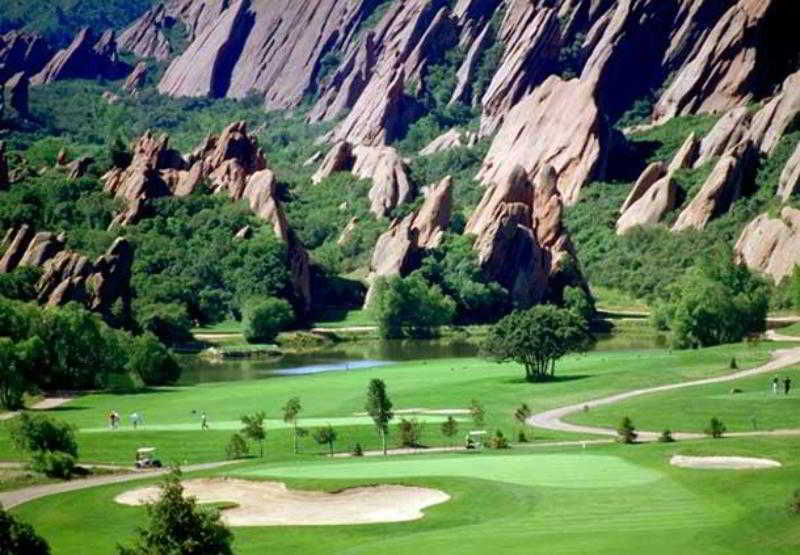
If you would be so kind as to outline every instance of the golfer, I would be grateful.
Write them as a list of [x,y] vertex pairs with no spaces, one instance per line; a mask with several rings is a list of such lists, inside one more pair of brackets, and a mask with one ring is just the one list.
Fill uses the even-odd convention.
[[207,417],[205,412],[204,411],[201,415],[201,429],[204,430],[208,429]]
[[784,388],[784,395],[788,395],[791,388],[791,380],[788,376],[783,380]]
[[779,380],[777,376],[776,375],[773,379],[772,384],[772,388],[773,394],[778,394],[779,392]]

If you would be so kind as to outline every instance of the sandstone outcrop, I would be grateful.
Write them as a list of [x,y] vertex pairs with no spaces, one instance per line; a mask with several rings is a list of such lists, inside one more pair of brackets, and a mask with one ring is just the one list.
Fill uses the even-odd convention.
[[117,238],[108,251],[93,262],[80,254],[67,250],[65,236],[46,232],[35,233],[25,224],[16,231],[9,248],[0,262],[0,273],[10,272],[19,267],[40,267],[43,273],[36,285],[38,301],[49,306],[60,306],[72,301],[78,302],[95,312],[109,317],[113,305],[121,298],[125,311],[129,308],[131,296],[130,283],[133,250],[127,239]]
[[779,93],[774,97],[760,110],[753,117],[749,137],[762,154],[771,154],[778,144],[781,138],[800,118],[800,70],[786,78]]
[[759,215],[744,229],[738,240],[734,249],[737,263],[743,263],[753,270],[768,275],[778,284],[786,276],[791,274],[795,266],[800,264],[800,210],[784,206],[779,217],[773,218],[767,213]]
[[635,183],[629,194],[620,209],[620,212],[623,213],[632,205],[637,201],[649,190],[651,186],[667,174],[667,169],[663,162],[654,162],[645,169]]
[[494,139],[477,178],[486,184],[505,182],[518,163],[530,174],[536,175],[546,166],[551,166],[556,173],[558,189],[565,204],[570,205],[577,201],[582,187],[593,180],[603,176],[607,162],[608,124],[595,102],[592,88],[577,80],[565,81],[556,76],[552,76],[532,93],[518,103],[510,112]]
[[534,188],[522,166],[516,166],[503,181],[488,187],[480,203],[468,221],[465,232],[476,235],[475,245],[480,265],[491,278],[509,290],[516,305],[529,306],[547,299],[560,300],[566,285],[586,287],[577,267],[574,249],[562,221],[563,204],[558,188],[558,175],[552,167],[546,166],[541,169]]
[[[800,192],[800,145],[799,143],[783,170],[779,179],[779,184],[777,194],[785,203],[793,196]],[[0,173],[0,184],[2,178]]]
[[736,3],[718,20],[692,59],[680,70],[655,107],[654,114],[656,120],[664,120],[675,116],[699,113],[720,112],[744,105],[753,99],[753,81],[757,79],[758,41],[754,40],[763,24],[768,10],[778,3],[767,0],[745,0]]
[[722,156],[700,190],[681,213],[673,227],[673,231],[681,231],[691,228],[702,230],[709,221],[728,210],[731,204],[740,197],[743,183],[748,173],[753,167],[755,154],[752,143],[744,141]]
[[712,129],[703,139],[700,145],[699,155],[695,164],[697,168],[713,158],[721,156],[747,137],[752,114],[747,107],[739,107],[726,112],[718,121]]
[[118,43],[121,51],[130,52],[141,58],[154,58],[160,61],[165,61],[170,57],[171,47],[165,31],[175,24],[175,19],[167,14],[167,7],[163,4],[158,4],[138,19],[120,34]]
[[348,171],[362,179],[370,179],[374,182],[368,194],[371,212],[380,217],[387,215],[398,206],[411,201],[414,197],[416,192],[408,176],[408,169],[405,162],[395,149],[390,147],[374,147],[361,144],[354,146],[345,141],[339,141],[333,146],[312,178],[314,183],[318,183],[335,172]]
[[148,72],[148,65],[144,62],[139,62],[134,68],[127,78],[123,86],[123,90],[132,95],[136,94],[144,84],[146,80]]
[[462,132],[455,128],[446,132],[433,140],[425,147],[419,151],[419,155],[426,156],[434,154],[455,148],[466,147],[472,147],[477,144],[478,138],[477,134],[469,131]]
[[125,76],[131,69],[118,58],[115,35],[111,29],[107,31],[98,39],[88,27],[80,31],[68,48],[58,51],[42,70],[31,78],[31,84],[39,85],[65,79],[93,79],[99,77],[112,80],[119,79]]
[[[448,229],[452,207],[452,179],[448,176],[439,183],[431,187],[422,206],[416,211],[401,219],[396,219],[385,233],[381,235],[375,246],[370,267],[372,279],[398,275],[405,276],[417,267],[425,250],[435,248],[440,245],[444,231]],[[366,305],[368,305],[374,293],[372,287],[367,295]]]
[[16,31],[12,31],[0,36],[0,85],[18,73],[23,71],[28,77],[39,72],[51,58],[53,54],[49,45],[45,39],[38,34]]

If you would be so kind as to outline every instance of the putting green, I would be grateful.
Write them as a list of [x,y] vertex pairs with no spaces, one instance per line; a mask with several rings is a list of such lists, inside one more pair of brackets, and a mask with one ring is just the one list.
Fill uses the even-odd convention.
[[581,454],[571,455],[540,454],[534,455],[484,455],[480,454],[419,459],[368,461],[327,462],[300,466],[277,466],[257,468],[233,473],[240,476],[261,477],[344,479],[392,479],[416,476],[438,476],[476,478],[529,486],[540,486],[566,488],[613,488],[646,484],[659,480],[662,476],[659,472],[636,465],[614,456]]
[[[330,425],[335,427],[346,426],[375,426],[370,416],[351,416],[353,417],[313,418],[305,418],[298,420],[298,426],[305,428],[315,428]],[[135,430],[130,424],[125,424],[114,430],[113,433],[142,431],[193,431],[200,430],[201,426],[199,418],[196,422],[187,423],[165,424],[157,423],[151,424],[147,422]],[[211,430],[239,430],[243,427],[241,420],[231,420],[217,421],[209,420],[208,425]],[[435,424],[442,423],[447,420],[447,416],[427,415],[414,415],[410,417],[422,424]],[[291,428],[291,425],[276,419],[266,419],[263,424],[268,433],[271,430]],[[104,427],[80,428],[80,433],[112,433],[110,428],[106,426]],[[466,422],[466,418],[454,418],[460,422]]]

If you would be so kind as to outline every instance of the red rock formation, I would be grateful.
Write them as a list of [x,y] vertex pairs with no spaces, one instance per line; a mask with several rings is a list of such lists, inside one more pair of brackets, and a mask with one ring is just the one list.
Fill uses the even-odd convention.
[[536,174],[547,165],[552,166],[556,173],[558,186],[563,201],[569,205],[577,201],[582,187],[594,179],[601,177],[605,171],[609,131],[605,119],[594,100],[591,84],[586,85],[577,80],[565,81],[556,76],[551,76],[531,94],[519,102],[511,111],[495,137],[478,176],[481,181],[488,184],[506,181],[517,164],[522,164],[524,169],[531,174]]
[[419,151],[419,155],[426,156],[452,149],[462,147],[474,147],[478,140],[477,134],[469,131],[462,132],[455,128],[446,132],[435,139],[425,147]]
[[777,194],[785,203],[794,195],[800,192],[800,144],[798,144],[792,156],[791,156],[783,170],[779,180],[779,184]]
[[743,182],[747,174],[752,168],[754,161],[754,151],[752,143],[744,141],[720,158],[709,177],[692,200],[680,214],[676,223],[673,227],[673,231],[680,231],[691,228],[702,230],[711,219],[725,212],[735,200],[739,198]]
[[148,65],[144,62],[140,62],[134,68],[127,78],[123,86],[123,90],[130,94],[135,95],[144,84],[148,73]]
[[667,174],[667,168],[663,162],[654,162],[645,169],[637,180],[619,211],[623,213],[644,195],[651,186]]
[[779,283],[783,278],[791,274],[796,265],[800,264],[800,211],[786,206],[777,218],[773,218],[768,214],[761,214],[744,229],[735,246],[736,262],[745,264],[751,269],[772,277],[775,283]]
[[335,144],[324,158],[318,169],[312,177],[312,182],[317,184],[334,173],[351,170],[355,161],[353,154],[353,147],[348,141],[340,141]]
[[39,73],[32,77],[31,84],[38,85],[65,79],[92,79],[98,77],[110,79],[120,79],[131,69],[117,58],[116,42],[113,31],[106,31],[98,40],[88,27],[79,32],[69,47],[58,52]]
[[164,31],[175,24],[175,20],[168,15],[166,5],[158,4],[146,13],[119,35],[119,47],[121,51],[131,52],[141,58],[154,58],[160,61],[165,61],[170,57],[171,51],[170,43]]
[[745,139],[748,133],[751,119],[751,114],[747,106],[727,111],[718,121],[712,129],[702,140],[698,157],[694,167],[699,167],[711,159],[722,155]]
[[586,287],[581,277],[568,261],[576,261],[574,250],[562,222],[563,203],[557,185],[557,174],[553,168],[546,166],[540,171],[536,186],[532,187],[525,170],[517,165],[503,182],[490,185],[466,226],[465,232],[476,235],[475,248],[478,254],[479,263],[487,274],[510,291],[516,305],[527,306],[535,304],[547,298],[559,300],[566,285]]
[[753,117],[749,137],[762,154],[771,154],[782,137],[800,117],[800,70],[786,78],[779,93],[774,97],[760,110]]
[[46,40],[37,34],[15,31],[10,31],[4,35],[0,35],[0,83],[4,83],[15,74],[22,72],[29,76],[39,72],[52,57],[52,51]]

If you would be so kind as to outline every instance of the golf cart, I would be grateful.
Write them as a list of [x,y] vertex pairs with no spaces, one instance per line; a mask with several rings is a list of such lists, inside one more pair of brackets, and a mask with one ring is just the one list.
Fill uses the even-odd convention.
[[486,431],[481,430],[479,431],[472,431],[468,432],[465,438],[465,445],[466,449],[482,449],[482,437],[487,435]]
[[137,448],[134,466],[138,469],[153,468],[161,468],[162,464],[160,460],[155,458],[155,454],[156,448],[151,447]]

